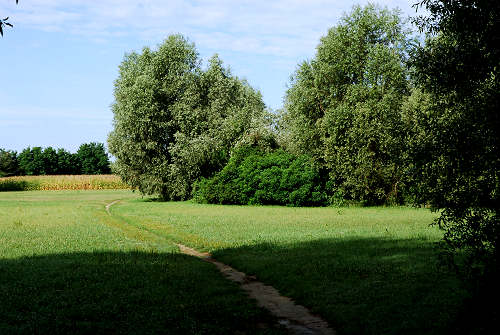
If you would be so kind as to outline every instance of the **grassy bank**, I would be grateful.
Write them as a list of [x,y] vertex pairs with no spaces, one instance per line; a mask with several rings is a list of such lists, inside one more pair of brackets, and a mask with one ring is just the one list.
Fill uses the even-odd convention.
[[22,191],[45,190],[90,190],[113,189],[125,189],[129,188],[126,184],[121,181],[120,177],[113,175],[46,175],[42,176],[20,176],[0,178],[0,191]]

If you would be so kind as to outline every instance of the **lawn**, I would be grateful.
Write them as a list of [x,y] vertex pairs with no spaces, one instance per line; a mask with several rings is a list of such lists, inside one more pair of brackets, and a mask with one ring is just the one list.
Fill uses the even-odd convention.
[[271,317],[246,298],[236,285],[224,279],[212,265],[190,256],[179,254],[177,247],[165,239],[142,232],[124,229],[122,224],[105,212],[105,205],[116,199],[136,199],[137,195],[129,191],[38,191],[34,192],[0,192],[0,334],[156,334],[160,333],[181,334],[229,334],[238,331],[242,333],[282,333],[274,328],[258,328],[259,324],[271,323]]
[[[101,191],[45,191],[0,193],[0,333],[31,332],[35,329],[85,333],[93,328],[98,332],[155,333],[168,328],[170,333],[232,333],[245,330],[249,334],[259,332],[280,332],[275,329],[260,329],[255,326],[269,321],[270,317],[245,298],[232,283],[225,280],[211,264],[180,254],[173,242],[179,242],[202,251],[210,251],[216,258],[273,286],[326,319],[339,334],[454,334],[452,323],[464,294],[451,273],[438,266],[436,243],[443,235],[435,226],[429,226],[435,216],[427,210],[401,207],[355,208],[305,208],[201,205],[188,202],[157,202],[125,190]],[[110,207],[111,216],[106,213],[105,205],[117,199],[122,200]]]
[[203,205],[186,202],[165,203],[136,199],[118,204],[111,209],[114,216],[138,228],[211,253],[218,259],[279,289],[281,293],[287,295],[321,315],[341,334],[435,334],[454,333],[452,324],[464,294],[452,273],[439,266],[437,244],[443,234],[438,228],[430,225],[436,216],[428,210],[404,207],[346,208],[307,208]]

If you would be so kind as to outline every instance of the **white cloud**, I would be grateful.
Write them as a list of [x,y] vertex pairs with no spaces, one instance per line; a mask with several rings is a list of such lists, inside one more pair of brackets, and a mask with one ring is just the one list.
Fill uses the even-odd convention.
[[[104,41],[122,37],[137,37],[147,40],[159,40],[168,33],[177,32],[187,35],[202,47],[214,50],[252,53],[283,57],[296,57],[311,53],[320,36],[326,33],[327,29],[335,24],[343,13],[351,8],[353,1],[303,0],[205,0],[193,1],[171,0],[135,0],[23,0],[16,6],[13,0],[0,3],[0,13],[9,13],[16,25],[48,31],[63,31],[86,37],[95,41]],[[410,0],[378,1],[391,7],[399,6],[407,14],[412,13]]]

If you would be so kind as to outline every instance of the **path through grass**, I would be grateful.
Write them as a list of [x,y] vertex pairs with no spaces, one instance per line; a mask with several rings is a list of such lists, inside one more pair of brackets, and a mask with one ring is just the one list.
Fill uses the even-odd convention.
[[298,208],[202,205],[190,203],[163,203],[137,199],[114,206],[111,210],[113,214],[134,225],[155,234],[168,237],[197,249],[211,252],[215,258],[251,275],[279,289],[282,294],[289,296],[324,317],[341,334],[441,334],[454,332],[452,324],[464,293],[451,273],[438,266],[436,244],[441,238],[441,232],[430,224],[435,216],[427,210],[408,208]]
[[272,323],[271,318],[246,298],[236,285],[226,281],[212,265],[195,258],[179,254],[177,247],[165,238],[126,226],[106,213],[105,204],[117,199],[136,199],[137,195],[127,191],[60,191],[54,192],[12,192],[0,194],[0,334],[119,334],[230,334],[239,331],[243,334],[266,333],[280,333],[279,329],[258,329],[259,322]]
[[[212,265],[178,253],[175,241],[211,253],[217,259],[274,287],[325,318],[339,334],[453,334],[452,321],[464,295],[452,274],[438,267],[436,244],[442,233],[435,227],[429,227],[435,215],[426,210],[406,208],[303,208],[222,206],[188,203],[164,203],[143,199],[129,191],[113,191],[92,191],[14,192],[0,193],[0,333],[84,333],[89,332],[160,333],[168,329],[170,333],[235,333],[279,332],[275,329],[258,329],[257,324],[263,320],[271,322],[267,314],[255,307],[236,286],[224,279]],[[117,199],[123,199],[111,207],[109,216],[104,206]]]

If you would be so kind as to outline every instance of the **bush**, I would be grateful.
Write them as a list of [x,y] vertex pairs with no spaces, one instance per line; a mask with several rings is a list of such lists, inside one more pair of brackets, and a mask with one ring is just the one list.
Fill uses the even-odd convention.
[[326,204],[326,197],[322,180],[319,170],[310,157],[306,155],[295,156],[282,150],[270,152],[265,152],[260,149],[251,147],[241,147],[234,152],[227,165],[213,177],[208,179],[203,178],[194,185],[194,201],[205,203],[232,204],[286,205],[291,206],[317,206]]

